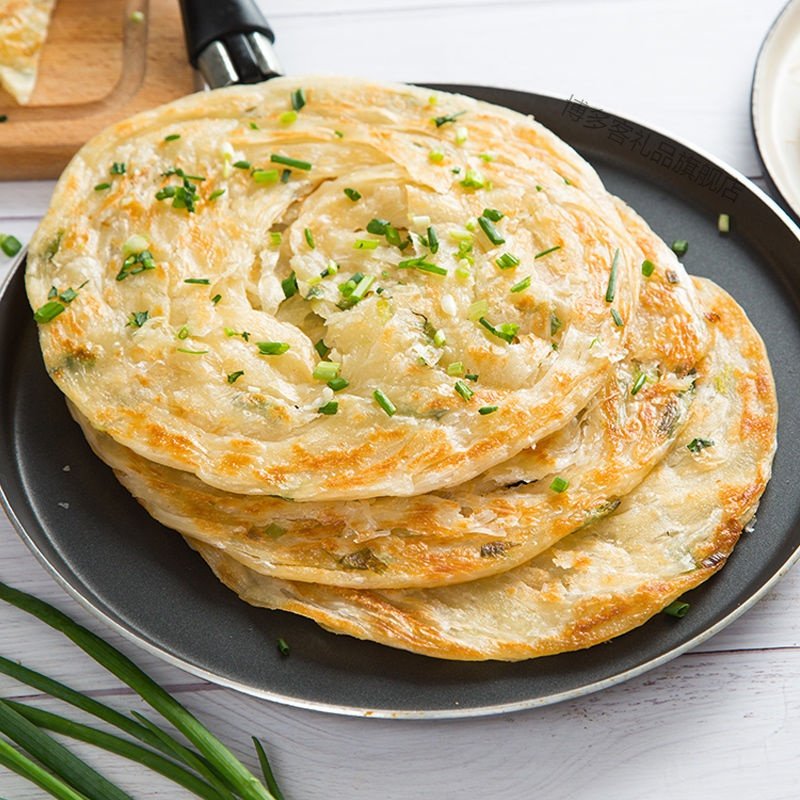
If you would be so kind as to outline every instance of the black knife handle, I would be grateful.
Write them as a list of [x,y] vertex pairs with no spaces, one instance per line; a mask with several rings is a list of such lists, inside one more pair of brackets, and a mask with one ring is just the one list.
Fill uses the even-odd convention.
[[187,50],[192,66],[197,67],[198,56],[215,40],[224,40],[237,34],[260,33],[267,37],[270,42],[274,42],[275,36],[267,21],[252,0],[180,0]]

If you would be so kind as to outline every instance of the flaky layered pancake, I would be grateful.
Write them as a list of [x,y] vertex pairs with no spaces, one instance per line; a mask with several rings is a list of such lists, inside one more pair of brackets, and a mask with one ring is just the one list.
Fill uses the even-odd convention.
[[0,84],[7,91],[21,104],[26,104],[30,101],[36,82],[39,59],[46,37],[51,15],[55,4],[55,0],[0,0]]
[[26,287],[39,319],[44,360],[54,380],[92,425],[149,460],[191,473],[218,489],[304,500],[413,495],[462,483],[563,427],[594,396],[622,357],[642,278],[640,248],[592,168],[572,150],[532,119],[467,98],[400,86],[319,78],[300,81],[287,79],[195,95],[115,125],[83,147],[60,179],[51,207],[31,243]]
[[469,660],[495,659],[516,660],[583,648],[600,643],[640,625],[687,590],[703,582],[724,565],[747,521],[752,517],[769,478],[775,446],[777,410],[774,386],[763,344],[744,313],[729,296],[708,281],[702,287],[715,342],[699,377],[689,422],[667,457],[609,516],[568,537],[527,564],[491,578],[438,589],[394,591],[363,591],[272,579],[250,570],[221,550],[196,541],[192,542],[220,579],[251,604],[288,610],[314,619],[327,629],[436,657]]

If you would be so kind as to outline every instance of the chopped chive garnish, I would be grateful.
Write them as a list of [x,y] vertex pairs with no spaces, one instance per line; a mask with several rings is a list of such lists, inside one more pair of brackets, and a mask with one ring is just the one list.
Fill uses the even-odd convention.
[[611,303],[615,298],[618,276],[619,248],[617,248],[614,254],[611,267],[607,289],[605,296],[606,302]]
[[493,413],[498,410],[498,406],[492,405],[488,406],[484,406],[478,409],[478,413],[485,416]]
[[307,226],[304,230],[304,237],[307,244],[310,249],[315,249],[315,244],[312,231]]
[[452,123],[457,119],[466,113],[466,111],[460,111],[452,114],[436,117],[432,119],[436,126],[438,128],[445,124]]
[[485,162],[491,162],[495,161],[497,157],[494,153],[490,153],[486,152],[487,153],[479,153],[479,158]]
[[460,185],[469,189],[480,189],[485,187],[486,183],[482,175],[478,171],[467,168],[464,178],[460,181]]
[[210,351],[206,350],[195,350],[187,348],[176,348],[178,352],[181,352],[186,354],[199,355],[206,354]]
[[496,259],[496,263],[499,268],[504,270],[513,268],[519,265],[521,259],[510,253],[504,253]]
[[182,326],[179,330],[176,335],[179,340],[185,340],[189,335],[189,330],[187,326]]
[[126,172],[126,164],[123,162],[113,162],[110,172],[114,175],[124,175]]
[[65,305],[57,301],[49,301],[36,310],[34,314],[34,318],[37,323],[47,323],[51,321],[65,310]]
[[227,374],[227,383],[234,384],[239,378],[245,374],[243,370],[239,370],[234,372]]
[[482,215],[493,222],[497,222],[505,216],[503,213],[495,209],[485,208]]
[[452,362],[446,369],[447,374],[451,376],[459,376],[464,374],[465,369],[463,363],[463,362]]
[[250,129],[254,130],[258,130],[260,129],[259,125],[256,122],[252,121],[249,124]]
[[344,188],[344,193],[352,202],[356,202],[361,199],[362,195],[356,189],[350,188]]
[[127,326],[141,328],[149,318],[149,313],[148,309],[143,311],[137,311],[131,313]]
[[211,298],[211,301],[213,305],[217,305],[221,300],[222,299],[222,295],[221,294],[217,294]]
[[281,124],[288,125],[293,124],[297,120],[298,116],[297,112],[294,110],[289,110],[284,112],[279,115],[279,120]]
[[375,276],[369,275],[367,276],[362,276],[353,289],[349,296],[349,300],[353,302],[357,302],[363,298],[371,287],[375,280]]
[[282,236],[281,232],[270,232],[270,245],[275,248],[280,246],[282,242]]
[[248,170],[251,168],[250,162],[246,160],[238,160],[235,162],[233,162],[232,166],[239,169]]
[[439,247],[439,242],[438,237],[435,230],[431,225],[427,229],[427,236],[428,246],[432,254],[437,254]]
[[281,655],[286,656],[290,655],[290,648],[286,641],[282,638],[277,638],[277,647]]
[[[78,296],[78,292],[70,287],[58,295],[59,299],[63,302],[69,304]],[[50,297],[49,293],[47,297]]]
[[491,324],[484,316],[479,318],[478,322],[493,335],[509,343],[512,343],[519,329],[519,325],[511,323],[504,323],[496,327]]
[[469,136],[468,131],[466,127],[461,126],[456,129],[455,140],[455,144],[459,146],[463,145],[467,140]]
[[338,130],[334,130],[333,133],[336,138],[344,138],[344,134],[342,131]]
[[653,273],[655,269],[655,265],[649,260],[645,259],[642,263],[641,268],[642,275],[646,277],[650,277]]
[[373,218],[368,223],[366,227],[367,232],[377,235],[385,235],[387,229],[390,225],[389,221],[375,218]]
[[48,296],[47,294],[48,299],[53,299],[57,297],[58,295],[58,291],[55,286],[51,286],[51,288],[48,293]]
[[567,489],[569,485],[569,481],[565,479],[560,476],[556,476],[552,481],[549,487],[551,490],[557,493],[563,493]]
[[360,250],[371,250],[375,249],[379,246],[380,242],[378,240],[374,240],[362,239],[360,238],[355,240],[353,247]]
[[690,604],[685,602],[676,600],[671,603],[663,609],[663,613],[678,618],[682,618],[687,614],[690,608]]
[[703,449],[714,446],[715,442],[711,440],[699,438],[695,438],[687,445],[687,449],[694,453],[699,453]]
[[484,216],[480,216],[478,219],[478,223],[492,244],[497,245],[505,243],[505,239],[499,234],[490,220]]
[[279,174],[277,170],[271,169],[256,169],[252,171],[251,176],[256,183],[276,183],[279,179]]
[[281,183],[286,184],[290,180],[291,174],[291,170],[285,168],[281,173],[280,179]]
[[464,376],[465,380],[466,379],[477,383],[479,375],[471,373],[466,373]]
[[292,107],[294,111],[300,111],[306,104],[306,100],[303,88],[299,88],[291,93],[291,101]]
[[433,163],[441,163],[444,159],[444,152],[436,150],[431,150],[428,155],[429,160]]
[[413,259],[409,259],[399,262],[397,266],[400,269],[413,269],[438,275],[445,276],[448,274],[448,270],[444,268],[426,261],[423,257],[418,257]]
[[534,259],[538,259],[558,250],[561,249],[561,245],[557,245],[542,251],[535,255]]
[[618,312],[615,308],[611,308],[611,316],[614,322],[617,327],[623,327],[624,323],[621,317]]
[[315,379],[325,382],[330,381],[338,377],[341,366],[339,362],[319,361],[315,367],[312,374]]
[[12,257],[16,255],[22,248],[22,244],[15,236],[8,234],[9,235],[0,234],[0,248],[7,256]]
[[111,184],[107,182],[103,182],[98,184],[94,186],[94,191],[98,191],[97,192],[106,190],[111,188]]
[[209,201],[213,202],[220,197],[225,194],[226,190],[222,188],[213,191],[209,196]]
[[559,331],[563,324],[558,316],[555,312],[551,312],[550,319],[550,333],[551,337],[557,335],[555,334]]
[[325,415],[335,415],[338,411],[339,403],[336,401],[329,401],[322,406],[318,408],[318,413]]
[[394,415],[397,411],[396,407],[388,397],[384,393],[381,389],[376,389],[373,393],[373,397],[378,404],[385,412],[390,417]]
[[181,138],[181,134],[171,134],[164,137],[164,142],[169,142],[177,140]]
[[285,298],[289,298],[298,293],[298,286],[295,272],[293,271],[289,276],[281,281],[281,285]]
[[314,347],[321,359],[325,359],[327,355],[331,352],[331,348],[326,345],[322,339],[320,339],[315,343]]
[[184,283],[188,284],[205,285],[210,285],[210,279],[206,278],[187,278],[189,279],[184,279]]
[[730,215],[724,213],[720,213],[718,219],[718,230],[721,234],[725,234],[729,233],[730,229]]
[[349,381],[339,375],[327,382],[328,387],[332,389],[335,393],[336,392],[340,391],[349,386]]
[[273,154],[269,157],[271,162],[280,164],[300,170],[309,171],[312,169],[312,164],[308,162],[291,158],[289,157],[278,154]]
[[386,229],[385,235],[388,243],[393,246],[401,247],[401,238],[399,233],[395,227],[388,225]]
[[646,373],[639,373],[633,383],[631,390],[631,395],[634,396],[642,389],[646,382],[647,378]]
[[474,391],[462,381],[457,381],[454,386],[455,392],[459,394],[465,401],[469,401],[474,395]]
[[519,293],[524,291],[530,287],[531,283],[531,276],[527,276],[510,288],[510,292],[515,293]]
[[290,345],[288,343],[278,342],[256,342],[260,354],[265,355],[280,355],[286,352],[290,349]]
[[672,243],[671,248],[675,254],[679,257],[685,255],[688,250],[689,245],[687,240],[677,240]]

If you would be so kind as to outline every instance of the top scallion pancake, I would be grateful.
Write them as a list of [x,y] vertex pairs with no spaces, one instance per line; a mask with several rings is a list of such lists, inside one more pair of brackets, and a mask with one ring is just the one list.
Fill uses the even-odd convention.
[[636,242],[594,171],[575,152],[532,119],[464,97],[355,80],[304,77],[195,95],[117,124],[88,143],[67,167],[30,249],[26,289],[38,315],[44,360],[53,379],[94,427],[154,462],[195,474],[208,485],[233,492],[319,500],[417,494],[460,484],[556,431],[587,404],[625,353],[625,339],[635,316],[642,266]]

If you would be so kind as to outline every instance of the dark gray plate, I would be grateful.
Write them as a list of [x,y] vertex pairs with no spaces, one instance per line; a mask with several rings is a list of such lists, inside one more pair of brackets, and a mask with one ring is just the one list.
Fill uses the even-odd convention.
[[[315,624],[293,615],[250,608],[222,586],[181,539],[152,520],[115,480],[111,472],[93,456],[43,367],[19,269],[0,296],[0,478],[7,512],[31,549],[71,593],[132,640],[170,661],[212,681],[287,704],[347,714],[416,717],[452,717],[495,713],[546,704],[592,692],[657,666],[713,634],[755,601],[798,555],[800,493],[794,472],[800,460],[800,380],[800,318],[796,288],[800,283],[800,242],[798,230],[770,199],[738,175],[708,157],[648,128],[576,103],[502,89],[446,86],[533,115],[588,157],[610,189],[635,207],[665,240],[688,239],[691,247],[684,261],[691,272],[713,278],[730,291],[745,308],[766,340],[776,375],[781,408],[780,442],[773,479],[761,507],[756,533],[744,537],[724,571],[690,594],[691,613],[680,621],[661,615],[614,642],[585,651],[512,664],[444,662],[326,633]],[[722,238],[716,228],[719,212],[731,213],[734,232]],[[291,643],[291,656],[283,659],[275,649],[278,636]]]

